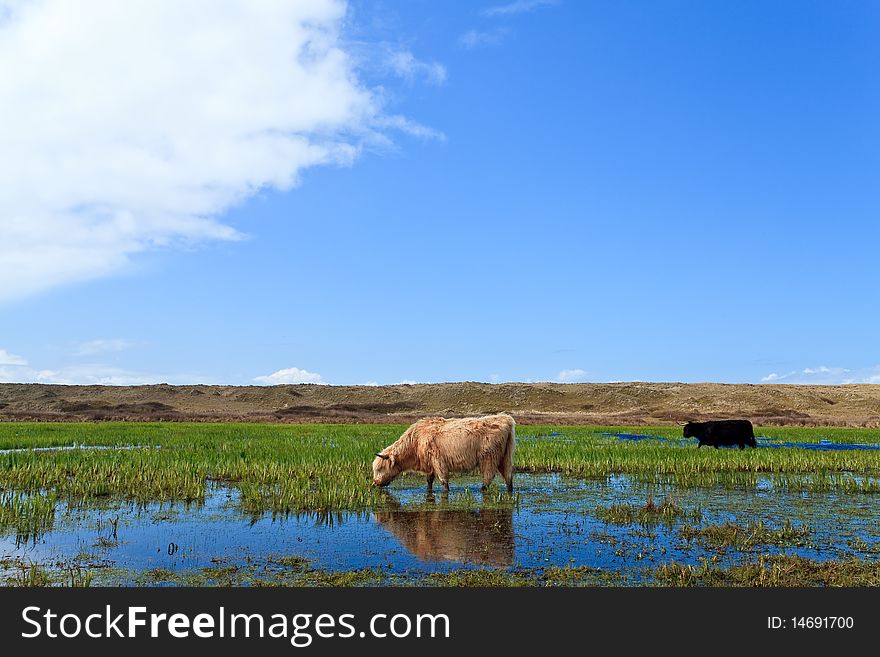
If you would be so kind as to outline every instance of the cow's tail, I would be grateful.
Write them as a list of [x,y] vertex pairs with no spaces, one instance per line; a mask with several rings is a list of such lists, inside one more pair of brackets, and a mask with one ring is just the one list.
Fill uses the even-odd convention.
[[503,453],[499,470],[507,485],[509,491],[513,490],[513,460],[515,448],[515,442],[516,438],[515,433],[516,422],[511,417],[509,430],[506,439]]

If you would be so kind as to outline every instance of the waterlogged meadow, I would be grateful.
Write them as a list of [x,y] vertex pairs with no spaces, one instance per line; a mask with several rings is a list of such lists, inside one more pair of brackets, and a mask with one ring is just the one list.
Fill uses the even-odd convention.
[[[450,495],[427,496],[422,477],[406,475],[384,490],[369,485],[372,454],[399,437],[404,425],[299,425],[179,423],[0,423],[0,577],[6,585],[184,584],[401,585],[507,585],[780,583],[788,586],[802,569],[806,585],[827,569],[830,584],[868,583],[880,552],[880,431],[867,429],[758,427],[758,449],[706,449],[681,438],[681,427],[518,427],[514,495],[495,485],[483,495],[475,477],[454,477]],[[830,571],[827,563],[847,564]]]

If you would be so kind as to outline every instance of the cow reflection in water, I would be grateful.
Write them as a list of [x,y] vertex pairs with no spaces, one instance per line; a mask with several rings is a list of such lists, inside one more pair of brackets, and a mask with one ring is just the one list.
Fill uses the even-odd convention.
[[374,515],[378,524],[393,534],[411,554],[424,561],[451,561],[482,565],[509,566],[514,563],[514,547],[513,514],[511,509],[486,509],[477,511],[456,511],[444,510],[376,512]]

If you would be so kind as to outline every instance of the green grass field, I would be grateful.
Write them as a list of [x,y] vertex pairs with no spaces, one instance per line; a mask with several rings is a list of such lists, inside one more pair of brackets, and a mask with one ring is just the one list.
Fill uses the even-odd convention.
[[[221,482],[240,490],[242,507],[251,512],[350,511],[384,507],[386,497],[368,483],[373,453],[395,440],[406,427],[398,425],[297,425],[169,423],[1,423],[0,450],[81,445],[138,446],[134,449],[6,452],[0,455],[0,526],[18,523],[22,517],[47,518],[46,501],[62,500],[75,505],[115,496],[138,502],[203,500],[209,482]],[[677,438],[680,427],[565,427],[519,426],[515,462],[517,471],[558,472],[591,479],[623,472],[647,481],[670,482],[680,486],[720,485],[734,487],[755,487],[762,478],[789,490],[863,492],[880,492],[880,450],[818,451],[799,449],[702,449],[657,441],[625,442],[602,434],[613,430]],[[758,428],[757,435],[785,441],[880,443],[880,431],[849,428],[772,428]],[[467,494],[458,502],[468,504]]]

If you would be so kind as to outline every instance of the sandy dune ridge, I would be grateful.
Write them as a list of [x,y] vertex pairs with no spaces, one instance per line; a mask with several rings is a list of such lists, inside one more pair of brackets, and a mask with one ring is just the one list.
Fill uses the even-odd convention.
[[271,386],[148,385],[144,386],[75,386],[32,384],[0,384],[0,420],[164,420],[310,422],[407,422],[426,415],[462,416],[507,410],[521,422],[556,424],[664,424],[693,419],[741,417],[763,425],[836,426],[880,427],[880,385],[844,385],[840,386],[651,383],[632,382],[601,384],[512,383],[498,384],[458,383],[376,386],[283,385]]

